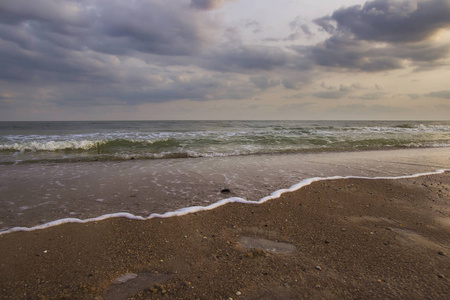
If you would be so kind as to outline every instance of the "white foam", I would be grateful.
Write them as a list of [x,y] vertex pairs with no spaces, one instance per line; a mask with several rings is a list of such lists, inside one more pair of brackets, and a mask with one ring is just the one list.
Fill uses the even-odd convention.
[[25,151],[54,151],[68,149],[87,150],[95,148],[99,143],[104,143],[104,141],[99,141],[79,140],[81,141],[73,140],[67,141],[40,141],[42,142],[35,141],[22,143],[2,144],[0,146],[0,150],[12,150],[24,152]]
[[72,218],[67,218],[54,221],[29,228],[27,227],[15,227],[5,231],[1,231],[0,235],[21,231],[32,231],[51,227],[68,223],[84,223],[100,221],[112,218],[127,218],[133,220],[146,220],[154,218],[165,218],[181,216],[198,212],[212,210],[229,203],[235,203],[252,204],[257,205],[280,197],[283,193],[296,191],[315,182],[319,181],[345,179],[359,179],[378,180],[382,179],[393,180],[415,178],[423,176],[442,174],[442,173],[450,171],[450,169],[441,169],[433,172],[417,173],[418,174],[390,177],[374,177],[352,176],[317,177],[305,179],[287,189],[282,189],[275,191],[268,196],[264,197],[257,201],[251,201],[238,197],[232,197],[225,199],[219,201],[207,206],[195,206],[182,208],[174,211],[161,214],[151,214],[147,217],[138,216],[128,213],[122,212],[110,214],[106,214],[95,218],[84,219]]

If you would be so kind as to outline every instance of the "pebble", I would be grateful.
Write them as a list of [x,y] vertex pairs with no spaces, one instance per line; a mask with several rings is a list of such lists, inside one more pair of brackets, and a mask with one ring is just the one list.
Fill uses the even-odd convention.
[[321,271],[323,269],[319,266],[316,266],[315,269]]
[[235,296],[239,296],[243,294],[239,291],[238,290],[235,294],[237,295]]

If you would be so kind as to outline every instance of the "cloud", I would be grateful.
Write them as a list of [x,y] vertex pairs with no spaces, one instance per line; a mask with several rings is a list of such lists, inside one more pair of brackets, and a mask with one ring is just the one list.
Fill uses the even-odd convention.
[[[441,30],[450,28],[450,2],[446,0],[433,0],[425,1],[419,0],[409,1],[376,0],[366,2],[364,6],[358,5],[337,10],[331,16],[327,16],[314,20],[315,24],[331,35],[327,40],[309,48],[306,56],[320,66],[338,68],[352,69],[368,72],[378,72],[404,68],[410,64],[415,65],[419,69],[426,69],[426,67],[441,66],[439,62],[449,57],[450,45],[437,42],[429,39],[436,33]],[[297,48],[298,53],[305,50],[301,48]]]
[[409,94],[407,95],[410,99],[414,100],[418,99],[422,96],[419,94]]
[[285,66],[288,62],[289,56],[285,51],[277,47],[239,45],[235,46],[225,47],[219,50],[217,50],[205,56],[205,58],[201,64],[203,68],[224,72],[251,73],[255,71],[268,71]]
[[[140,64],[147,63],[146,72],[154,72],[154,64],[166,67],[173,65],[186,65],[212,40],[211,32],[217,24],[205,14],[181,5],[183,1],[140,0],[131,2],[102,0],[78,1],[64,0],[60,1],[46,0],[25,1],[21,0],[6,0],[0,2],[0,46],[2,53],[0,57],[0,80],[31,82],[39,82],[44,85],[59,82],[71,83],[75,82],[120,84],[136,76],[132,71],[134,58],[138,58]],[[142,82],[146,83],[145,72],[141,72]]]
[[[373,88],[366,87],[357,82],[348,85],[344,84],[340,84],[339,86],[328,85],[322,81],[320,87],[326,91],[312,92],[312,96],[323,99],[338,99],[346,97],[350,99],[374,100],[381,99],[387,96],[389,94],[387,93],[379,91],[382,90],[381,85],[375,84]],[[368,90],[371,89],[376,91],[360,94],[361,90]]]
[[357,99],[368,100],[376,100],[386,98],[388,95],[388,93],[382,92],[374,92],[370,93],[367,93],[353,97]]
[[256,86],[259,88],[264,90],[270,88],[280,85],[280,80],[271,78],[272,77],[266,76],[253,76],[255,77],[250,77],[250,81]]
[[336,91],[324,91],[313,93],[312,95],[317,98],[326,99],[339,99],[346,96],[348,92],[344,92],[339,90],[334,90]]
[[[55,103],[59,105],[77,105],[136,104],[187,99],[198,101],[225,99],[253,99],[273,87],[273,94],[287,90],[300,90],[304,93],[293,96],[326,99],[378,99],[383,95],[380,88],[366,87],[352,81],[330,86],[323,84],[322,89],[309,85],[326,72],[381,72],[414,66],[417,71],[438,68],[448,63],[450,45],[430,38],[441,29],[449,28],[448,1],[401,1],[373,0],[364,5],[339,9],[330,15],[315,20],[315,25],[305,18],[299,17],[284,26],[287,30],[271,39],[287,46],[259,44],[255,42],[274,32],[261,18],[230,21],[239,16],[217,18],[220,12],[209,12],[233,0],[135,0],[131,1],[111,0],[4,0],[0,2],[0,91],[10,91],[26,86],[13,103]],[[323,42],[315,43],[323,34],[317,34],[317,27],[329,34]],[[427,96],[447,99],[446,91],[431,93]],[[0,96],[0,101],[6,103],[10,98]],[[307,39],[310,44],[304,45],[301,41]]]
[[292,47],[300,53],[306,53],[306,56],[320,66],[351,69],[359,70],[369,72],[378,72],[404,68],[410,63],[417,66],[427,65],[436,63],[447,58],[450,50],[450,45],[436,45],[432,43],[426,42],[418,44],[394,45],[375,45],[371,42],[358,40],[350,36],[337,34],[329,38],[325,41],[309,48],[305,51],[304,47],[297,48]]
[[363,6],[359,5],[339,9],[330,16],[320,18],[315,21],[322,29],[333,35],[336,31],[350,33],[359,40],[389,42],[390,43],[419,42],[428,39],[441,29],[450,27],[450,2],[447,0],[410,0],[406,1],[388,0],[375,0],[366,2]]
[[450,90],[441,90],[443,91],[432,92],[428,94],[428,96],[436,98],[445,99],[450,99]]
[[16,25],[22,22],[32,20],[39,22],[50,22],[48,23],[56,22],[78,26],[82,25],[82,21],[88,21],[87,17],[90,11],[83,11],[82,5],[74,1],[35,0],[34,1],[20,0],[4,0],[0,2],[0,19],[2,23],[6,23]]
[[304,23],[303,19],[299,16],[289,23],[290,28],[294,31],[292,33],[285,37],[279,38],[281,37],[273,38],[274,37],[262,39],[264,40],[262,41],[273,42],[281,42],[279,41],[288,42],[292,42],[300,39],[304,37],[312,37],[314,34],[311,30],[308,24]]
[[[306,54],[307,57],[318,65],[328,67],[339,68],[356,69],[369,72],[374,72],[402,68],[404,65],[402,59],[373,49],[372,45],[370,43],[363,41],[359,41],[347,36],[336,35],[331,37],[325,41],[309,48]],[[300,53],[304,50],[301,47]]]
[[[61,1],[39,0],[30,1],[18,0],[4,0],[0,7],[0,23],[15,24],[15,31],[20,31],[32,45],[45,44],[49,46],[65,48],[69,50],[77,50],[88,49],[103,53],[123,55],[135,51],[163,55],[188,55],[196,52],[209,40],[209,28],[214,27],[214,22],[205,15],[189,9],[183,9],[178,0],[166,2],[156,0],[128,2],[117,1],[95,0],[78,2],[72,1]],[[7,40],[16,41],[3,34],[2,38]]]
[[235,0],[191,0],[191,7],[196,9],[205,10],[212,10],[220,7],[224,5],[226,1],[237,1]]

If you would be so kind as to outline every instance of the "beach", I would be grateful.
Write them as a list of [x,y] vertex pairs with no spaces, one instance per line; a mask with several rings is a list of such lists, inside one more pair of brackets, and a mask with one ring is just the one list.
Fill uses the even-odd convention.
[[0,250],[2,254],[0,273],[0,299],[345,299],[446,299],[449,292],[450,248],[450,159],[448,122],[298,121],[277,121],[151,122],[3,122],[0,132]]
[[298,190],[261,204],[230,203],[212,210],[167,218],[154,218],[144,221],[116,218],[80,224],[69,223],[33,231],[8,233],[0,236],[0,249],[2,254],[1,281],[2,299],[297,299],[301,298],[318,299],[362,298],[367,299],[446,299],[450,291],[450,231],[449,227],[450,173],[446,173],[401,179],[344,179],[316,181]]
[[[153,214],[163,214],[194,206],[208,206],[230,198],[237,198],[243,201],[257,201],[270,196],[310,178],[324,178],[354,176],[373,178],[378,177],[396,177],[431,172],[441,169],[450,169],[450,148],[427,148],[366,151],[359,151],[265,155],[255,155],[220,157],[111,161],[44,163],[0,165],[0,233],[15,227],[26,227],[45,226],[50,223],[101,218],[106,215],[115,215],[119,213],[127,213],[137,218],[146,218]],[[228,189],[230,193],[221,193],[223,189]]]

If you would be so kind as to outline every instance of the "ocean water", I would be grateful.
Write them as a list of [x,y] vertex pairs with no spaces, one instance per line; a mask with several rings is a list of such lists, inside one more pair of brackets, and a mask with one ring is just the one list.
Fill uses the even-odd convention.
[[239,156],[243,155],[367,150],[434,147],[450,147],[450,121],[433,122],[379,121],[129,121],[92,122],[0,122],[0,164],[44,162],[100,161],[139,159],[156,159]]
[[137,122],[0,122],[0,234],[20,230],[36,229],[68,222],[81,222],[112,217],[125,217],[138,219],[173,216],[213,208],[228,202],[259,203],[278,197],[282,192],[294,190],[313,181],[354,176],[366,178],[397,178],[450,171],[450,121],[437,122],[299,121],[175,121],[153,122],[141,121]]

